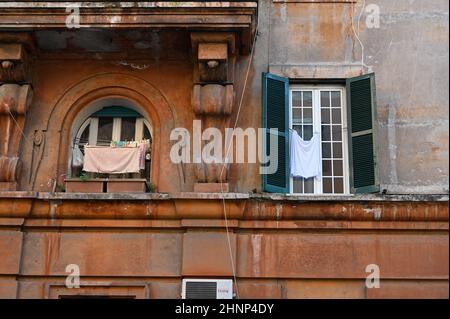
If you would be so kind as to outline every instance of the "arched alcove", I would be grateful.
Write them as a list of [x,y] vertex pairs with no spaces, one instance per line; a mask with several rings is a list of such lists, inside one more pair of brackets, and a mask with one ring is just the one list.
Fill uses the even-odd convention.
[[109,146],[112,142],[135,141],[139,142],[143,140],[149,141],[149,146],[146,153],[141,155],[146,157],[143,166],[138,174],[122,174],[119,176],[136,177],[144,178],[149,181],[151,180],[151,154],[151,149],[153,137],[153,127],[150,120],[143,115],[145,110],[139,105],[127,99],[117,98],[106,98],[94,101],[81,110],[73,123],[70,136],[70,145],[68,157],[68,171],[67,175],[71,177],[79,177],[82,173],[82,161],[85,154],[85,146]]
[[[52,108],[47,124],[47,136],[58,134],[59,138],[56,161],[48,164],[46,169],[54,170],[59,181],[62,182],[63,176],[67,175],[73,139],[79,129],[89,116],[105,107],[119,104],[124,107],[134,110],[143,116],[148,122],[151,128],[152,142],[152,157],[151,180],[156,186],[158,191],[180,191],[182,187],[182,178],[179,168],[171,162],[169,156],[162,156],[170,153],[170,132],[176,126],[175,113],[163,94],[150,83],[140,78],[126,74],[116,73],[94,75],[74,85],[65,92]],[[46,145],[47,153],[50,149]],[[164,175],[164,179],[159,178]]]

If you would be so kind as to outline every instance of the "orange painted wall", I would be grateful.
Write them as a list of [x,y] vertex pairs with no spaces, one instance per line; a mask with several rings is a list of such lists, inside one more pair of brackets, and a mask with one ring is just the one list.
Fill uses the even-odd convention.
[[[0,252],[3,257],[0,263],[0,298],[55,298],[61,295],[78,294],[130,295],[139,298],[180,298],[182,278],[233,278],[230,255],[235,264],[238,298],[448,298],[448,205],[437,199],[422,203],[396,202],[397,215],[388,199],[380,202],[366,201],[336,202],[332,207],[326,202],[318,201],[314,204],[265,198],[227,199],[226,204],[230,211],[228,222],[230,245],[229,247],[224,220],[220,218],[222,211],[222,202],[218,196],[210,195],[209,204],[198,204],[198,195],[173,195],[164,200],[155,195],[153,200],[125,199],[90,199],[71,200],[69,196],[29,195],[16,196],[13,210],[8,198],[0,199]],[[66,266],[75,263],[80,269],[82,290],[65,288]],[[366,289],[366,267],[371,264],[379,265],[381,280],[379,289]],[[272,205],[278,206],[278,218],[269,212]],[[372,212],[377,209],[382,212],[377,218]],[[330,219],[327,215],[333,211],[336,217]],[[98,215],[99,206],[104,213]],[[189,213],[189,206],[196,213]]]

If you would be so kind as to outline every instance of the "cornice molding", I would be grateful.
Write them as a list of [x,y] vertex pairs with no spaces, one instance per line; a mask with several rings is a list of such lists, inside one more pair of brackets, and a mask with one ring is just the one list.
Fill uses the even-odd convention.
[[[0,2],[0,31],[25,31],[51,29],[73,30],[90,28],[103,29],[125,29],[156,28],[183,29],[199,31],[230,32],[240,33],[241,54],[249,54],[251,46],[251,40],[256,29],[257,17],[257,1],[236,2],[232,1],[204,1],[200,2],[190,1],[134,2],[112,1],[46,1],[14,2]],[[73,8],[78,8],[80,16],[79,23],[76,29],[65,23],[73,12]]]

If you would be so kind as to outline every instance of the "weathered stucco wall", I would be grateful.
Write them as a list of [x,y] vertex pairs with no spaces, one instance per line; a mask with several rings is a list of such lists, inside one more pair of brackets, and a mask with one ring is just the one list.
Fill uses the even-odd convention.
[[365,46],[365,63],[377,73],[377,79],[379,123],[382,169],[382,182],[391,192],[437,192],[448,191],[448,134],[449,116],[448,103],[449,99],[448,46],[448,1],[398,1],[394,3],[390,1],[375,1],[381,8],[380,29],[365,30],[361,35],[361,40]]
[[[21,154],[24,163],[19,189],[39,192],[0,192],[0,298],[56,298],[61,294],[132,295],[141,298],[180,298],[182,277],[206,277],[233,278],[230,250],[235,262],[240,298],[420,298],[448,298],[448,196],[428,195],[448,192],[448,2],[443,0],[425,1],[371,1],[380,7],[380,29],[367,29],[364,12],[358,24],[362,1],[283,1],[261,0],[259,4],[259,29],[247,85],[237,125],[242,128],[261,126],[261,72],[268,71],[296,79],[344,78],[372,70],[377,76],[381,181],[388,193],[424,193],[417,196],[366,195],[362,196],[288,196],[246,193],[261,186],[257,165],[235,165],[231,171],[230,188],[237,193],[223,194],[186,193],[193,190],[194,178],[192,166],[181,168],[169,162],[169,132],[175,126],[191,128],[194,117],[191,101],[194,66],[191,53],[189,34],[186,30],[125,30],[66,31],[30,31],[37,45],[31,71],[34,96],[27,115]],[[110,194],[49,193],[53,179],[66,172],[69,136],[72,123],[85,105],[97,99],[111,96],[128,98],[136,102],[153,122],[158,133],[157,187],[159,191],[170,193]],[[236,68],[236,98],[231,123],[235,121],[251,55],[238,57]],[[65,288],[66,266],[72,263],[80,265],[83,287],[75,292]],[[382,285],[380,289],[366,289],[367,264],[380,265]],[[40,154],[31,152],[35,131],[44,131],[46,147],[39,165],[36,161]],[[226,204],[231,250],[227,245],[222,196]],[[357,32],[364,47],[364,67]]]
[[[364,10],[362,1],[303,1],[261,0],[258,7],[258,34],[246,89],[237,126],[243,128],[261,126],[261,72],[268,71],[289,77],[293,80],[344,78],[371,71],[376,72],[379,162],[381,187],[389,193],[448,193],[448,2],[444,0],[424,1],[371,1],[380,11],[379,27],[369,28],[365,23],[372,13]],[[184,31],[128,31],[121,37],[111,30],[91,30],[82,29],[75,31],[38,31],[33,34],[40,53],[36,55],[32,65],[34,96],[25,128],[27,136],[32,137],[36,130],[47,128],[46,122],[52,114],[52,123],[71,119],[67,115],[69,104],[53,114],[51,110],[78,82],[82,88],[85,79],[102,74],[123,74],[124,78],[116,77],[118,85],[123,85],[126,77],[135,77],[146,82],[162,95],[173,114],[174,126],[191,128],[194,117],[190,100],[191,96],[193,64],[188,33]],[[44,162],[36,169],[31,167],[31,149],[27,142],[22,151],[25,162],[20,189],[48,190],[47,181],[66,172],[59,153],[67,151],[61,148],[67,141],[58,139],[59,132],[45,132],[48,138]],[[192,190],[194,181],[193,166],[175,167],[168,162],[168,130],[161,136],[161,161],[158,165],[162,178],[158,183],[162,191]],[[260,188],[260,178],[257,164],[237,164],[232,167],[230,175],[231,191],[245,192]],[[235,86],[236,92],[231,124],[235,121],[250,56],[241,55],[237,60]],[[37,174],[36,183],[29,183],[34,169]]]
[[[448,193],[448,119],[449,81],[448,66],[448,1],[443,0],[429,1],[387,1],[380,0],[366,1],[366,5],[377,5],[380,11],[379,28],[368,28],[366,22],[371,12],[366,12],[362,6],[364,1],[349,2],[335,1],[283,1],[261,0],[259,4],[259,35],[256,43],[254,64],[240,122],[242,126],[259,125],[260,111],[260,75],[262,71],[269,71],[295,79],[324,79],[349,77],[372,71],[376,73],[377,109],[379,118],[378,133],[379,162],[381,186],[390,193]],[[242,190],[250,188],[254,181],[250,176],[258,173],[256,169],[242,173],[247,184],[240,183]]]
[[[378,130],[379,134],[380,176],[382,187],[391,193],[448,193],[448,107],[449,93],[448,54],[448,1],[370,1],[380,8],[380,28],[369,28],[365,25],[368,14],[362,7],[362,1],[345,3],[333,1],[317,3],[306,3],[291,1],[259,1],[259,36],[256,44],[250,84],[243,108],[241,125],[259,125],[259,119],[254,118],[255,112],[260,112],[260,95],[253,92],[260,92],[260,73],[267,70],[295,79],[311,79],[345,78],[358,75],[362,72],[376,72],[377,96],[379,123]],[[257,171],[255,167],[253,170],[241,171],[247,184],[238,183],[244,189],[249,188]]]
[[[280,196],[240,194],[228,194],[225,199],[228,212],[228,225],[223,219],[223,203],[220,194],[181,193],[144,195],[76,194],[62,194],[13,192],[0,195],[0,252],[3,257],[0,263],[0,298],[56,298],[60,295],[87,294],[134,296],[138,298],[180,298],[181,278],[233,278],[232,259],[235,264],[237,286],[234,290],[239,298],[448,298],[448,196],[367,196],[344,198],[299,198]],[[80,266],[81,289],[70,289],[65,286],[66,266],[73,264]],[[367,265],[378,265],[380,272],[380,288],[369,289],[366,285]],[[229,231],[229,242],[226,231],[226,225]]]

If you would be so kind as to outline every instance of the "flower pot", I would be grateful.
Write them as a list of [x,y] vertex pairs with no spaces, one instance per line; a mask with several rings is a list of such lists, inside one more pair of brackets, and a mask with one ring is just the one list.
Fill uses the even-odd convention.
[[125,192],[134,193],[139,193],[146,192],[146,183],[145,185],[146,180],[144,179],[109,179],[107,182],[107,192],[110,193],[127,193]]
[[107,179],[91,179],[83,181],[84,180],[76,179],[67,179],[66,178],[65,183],[66,192],[92,193],[103,193],[104,188],[104,184],[106,180]]

